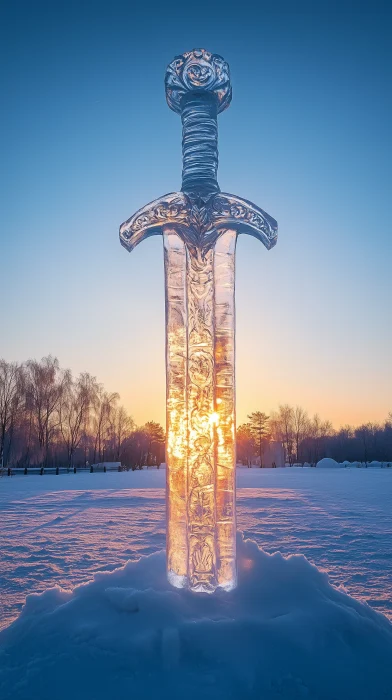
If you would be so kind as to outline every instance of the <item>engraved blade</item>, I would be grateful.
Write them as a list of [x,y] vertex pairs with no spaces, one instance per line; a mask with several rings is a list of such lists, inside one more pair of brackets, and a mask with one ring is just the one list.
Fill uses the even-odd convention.
[[167,491],[168,517],[167,550],[169,579],[177,587],[187,586],[196,591],[213,592],[218,585],[227,589],[235,586],[235,487],[234,302],[234,271],[236,231],[228,230],[219,237],[215,246],[205,251],[187,247],[175,230],[167,229],[164,233],[166,301],[167,439]]

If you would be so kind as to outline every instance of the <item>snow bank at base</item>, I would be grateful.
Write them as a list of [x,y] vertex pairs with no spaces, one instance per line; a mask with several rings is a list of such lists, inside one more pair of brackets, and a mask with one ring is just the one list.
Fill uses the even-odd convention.
[[308,698],[312,700],[379,700],[390,697],[392,685],[392,627],[387,619],[329,584],[327,576],[300,555],[284,558],[281,554],[267,555],[254,542],[238,539],[239,587],[230,593],[218,592],[211,596],[170,588],[165,576],[165,553],[159,552],[109,573],[96,574],[94,580],[69,592],[56,588],[28,596],[20,617],[0,635],[0,695],[3,700],[90,700],[125,699],[248,700],[255,698],[266,700]]

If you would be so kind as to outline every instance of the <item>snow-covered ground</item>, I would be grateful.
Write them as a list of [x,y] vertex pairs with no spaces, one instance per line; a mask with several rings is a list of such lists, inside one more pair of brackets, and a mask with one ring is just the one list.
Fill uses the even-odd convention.
[[267,555],[249,540],[244,543],[239,536],[238,547],[239,586],[230,593],[221,591],[209,596],[172,588],[166,580],[164,552],[158,552],[109,573],[96,574],[94,581],[67,592],[58,588],[29,596],[21,616],[0,635],[0,694],[3,700],[106,700],[110,698],[146,700],[183,700],[300,700],[388,700],[392,686],[392,627],[386,618],[330,585],[326,576],[302,556]]
[[[4,477],[0,481],[1,539],[0,562],[0,616],[2,627],[8,624],[19,614],[27,593],[43,591],[51,584],[71,588],[90,579],[95,572],[115,569],[130,560],[161,550],[165,545],[165,470],[144,470],[135,472]],[[392,470],[339,469],[325,470],[293,468],[267,470],[253,469],[237,469],[237,498],[238,528],[270,554],[280,550],[284,555],[302,554],[329,574],[332,583],[343,586],[352,595],[392,618]]]
[[[109,697],[147,699],[230,700],[388,700],[392,695],[392,625],[372,607],[392,616],[392,559],[391,554],[392,470],[294,469],[238,469],[238,527],[267,551],[238,536],[239,585],[236,591],[208,596],[172,589],[166,581],[164,548],[165,534],[164,471],[7,477],[0,480],[1,538],[0,562],[2,621],[6,626],[19,614],[26,595],[30,593],[19,617],[0,634],[0,697],[4,700],[105,700]],[[343,584],[346,590],[333,588],[322,568],[335,585]]]

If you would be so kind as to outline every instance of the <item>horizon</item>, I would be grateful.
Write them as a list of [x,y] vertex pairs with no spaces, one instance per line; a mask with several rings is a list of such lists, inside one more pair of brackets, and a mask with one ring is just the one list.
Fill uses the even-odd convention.
[[[324,422],[330,422],[334,431],[337,431],[348,426],[354,429],[367,424],[378,425],[382,426],[389,420],[392,415],[392,410],[388,411],[386,415],[379,421],[370,419],[361,423],[353,423],[343,422],[335,425],[328,415],[321,415],[314,411],[304,408],[308,415],[309,419],[313,419],[316,415]],[[161,420],[152,417],[152,412],[148,413],[148,410],[145,418],[141,421],[136,420],[134,411],[122,401],[121,393],[117,391],[115,387],[108,387],[103,384],[98,377],[91,375],[109,394],[113,392],[119,394],[119,405],[124,407],[128,414],[135,424],[135,428],[143,427],[148,421],[156,421],[166,429],[166,416]],[[293,408],[299,407],[303,408],[305,407],[298,403],[291,403],[284,401],[278,405],[273,406],[270,410],[262,411],[267,414],[268,419],[277,412],[280,406],[288,405]],[[259,405],[247,410],[240,422],[237,415],[236,428],[246,423],[251,413],[261,410]],[[73,379],[77,379],[77,375],[72,371],[72,368],[63,366],[57,356],[52,353],[48,353],[45,357],[49,356],[59,361],[60,370],[71,372]],[[36,361],[40,361],[45,358],[28,358],[28,360],[23,361],[22,364],[31,360]],[[5,359],[7,363],[13,361],[0,357],[0,361]],[[82,372],[86,372],[90,374],[86,367]]]
[[247,15],[243,4],[242,33],[234,32],[238,19],[226,1],[209,9],[208,23],[189,8],[179,8],[174,16],[158,6],[153,27],[150,23],[150,5],[136,10],[123,2],[96,2],[92,14],[87,5],[61,1],[55,5],[23,2],[4,8],[6,32],[2,43],[3,65],[9,66],[3,88],[8,108],[1,117],[5,168],[2,177],[4,204],[1,212],[3,287],[9,299],[6,310],[10,319],[1,336],[0,357],[17,362],[53,354],[76,375],[89,370],[108,390],[119,391],[122,403],[140,425],[151,419],[165,425],[164,291],[163,246],[159,237],[151,238],[129,256],[118,241],[119,225],[141,207],[166,192],[178,190],[181,177],[181,121],[166,105],[163,82],[166,67],[174,56],[200,45],[223,56],[231,67],[234,101],[218,119],[220,164],[218,176],[221,189],[253,201],[278,221],[279,233],[277,248],[269,252],[250,236],[239,236],[236,261],[237,381],[237,426],[246,421],[247,414],[258,409],[268,414],[280,404],[298,405],[331,421],[334,426],[384,421],[391,409],[390,240],[389,230],[390,130],[388,117],[391,52],[386,17],[376,4],[360,4],[353,15],[348,4],[313,7],[284,3],[273,9],[264,2]]

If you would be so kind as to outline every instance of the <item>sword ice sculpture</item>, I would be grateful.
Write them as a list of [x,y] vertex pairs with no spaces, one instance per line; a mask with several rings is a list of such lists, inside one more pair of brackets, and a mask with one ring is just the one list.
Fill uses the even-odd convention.
[[194,591],[213,592],[218,586],[229,590],[236,585],[235,460],[235,247],[238,233],[246,233],[258,238],[268,250],[275,245],[277,238],[277,222],[249,201],[221,192],[218,183],[217,115],[229,106],[232,94],[228,64],[219,56],[200,48],[176,57],[168,67],[165,80],[167,102],[170,108],[181,115],[183,130],[183,167],[181,192],[167,194],[142,208],[120,227],[120,242],[129,251],[148,236],[162,234],[164,243],[166,306],[167,439],[166,443],[167,503],[167,560],[168,578],[175,587],[187,587]]

